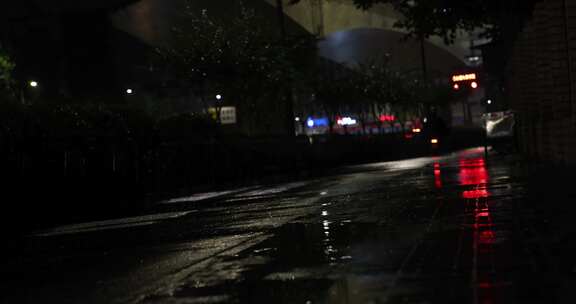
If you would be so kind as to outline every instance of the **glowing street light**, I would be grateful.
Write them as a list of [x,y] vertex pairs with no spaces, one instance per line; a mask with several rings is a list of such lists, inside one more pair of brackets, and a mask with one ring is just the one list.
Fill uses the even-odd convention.
[[30,87],[33,87],[34,88],[38,86],[38,82],[34,81],[30,81],[29,83]]
[[488,99],[490,100],[487,100],[487,104],[489,105],[492,104],[492,100]]
[[218,94],[217,93],[216,98],[217,100],[221,100],[222,99],[222,95]]
[[471,87],[474,89],[478,88],[478,83],[474,81],[474,82],[471,83]]
[[129,88],[127,90],[126,88],[126,93],[129,95],[133,94],[133,90]]

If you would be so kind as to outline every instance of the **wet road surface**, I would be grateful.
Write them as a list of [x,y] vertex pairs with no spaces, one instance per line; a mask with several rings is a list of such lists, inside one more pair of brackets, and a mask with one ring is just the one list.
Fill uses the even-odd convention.
[[571,246],[575,229],[568,223],[571,216],[562,208],[571,197],[558,192],[551,202],[540,202],[543,193],[531,192],[534,182],[525,164],[514,157],[492,156],[486,160],[481,149],[472,149],[441,157],[423,158],[342,168],[328,177],[273,186],[244,188],[168,200],[158,204],[153,213],[143,216],[71,225],[36,232],[27,237],[27,245],[17,257],[7,258],[2,263],[3,277],[8,279],[1,297],[3,303],[554,303],[571,303],[576,280]]

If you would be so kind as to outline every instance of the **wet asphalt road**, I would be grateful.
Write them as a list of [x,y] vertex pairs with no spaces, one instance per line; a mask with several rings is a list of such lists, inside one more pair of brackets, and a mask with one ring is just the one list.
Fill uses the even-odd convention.
[[246,188],[174,199],[160,203],[150,215],[65,226],[37,232],[27,237],[27,244],[19,255],[2,261],[3,277],[8,280],[2,291],[1,303],[342,303],[572,303],[576,282],[571,244],[573,232],[562,200],[570,201],[570,197],[558,194],[545,210],[537,201],[546,196],[530,190],[534,183],[524,163],[513,157],[492,156],[485,161],[482,149],[472,149],[445,156],[372,164],[339,169],[327,177],[272,186]]

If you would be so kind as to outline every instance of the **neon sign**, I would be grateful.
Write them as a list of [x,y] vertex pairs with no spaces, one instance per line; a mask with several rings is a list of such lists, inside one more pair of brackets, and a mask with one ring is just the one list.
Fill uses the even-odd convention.
[[320,127],[324,126],[328,126],[328,119],[326,118],[318,118],[316,119],[312,118],[308,118],[306,124],[309,128]]
[[357,122],[358,121],[354,119],[349,117],[344,117],[342,118],[337,120],[337,124],[339,125],[346,126],[351,125],[355,125]]
[[452,81],[455,82],[460,82],[465,81],[476,80],[477,78],[477,77],[476,73],[470,73],[472,74],[468,74],[456,75],[452,76]]
[[382,122],[391,122],[396,120],[396,117],[393,115],[380,115],[379,120]]

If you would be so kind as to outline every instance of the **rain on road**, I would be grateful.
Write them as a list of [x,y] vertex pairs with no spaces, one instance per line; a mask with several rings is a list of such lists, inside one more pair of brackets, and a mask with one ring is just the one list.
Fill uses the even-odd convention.
[[173,199],[157,204],[153,214],[121,219],[71,225],[37,232],[27,237],[27,245],[20,256],[3,260],[4,278],[11,278],[3,295],[3,303],[348,303],[498,303],[553,302],[570,294],[562,291],[549,247],[543,237],[542,221],[527,201],[528,185],[520,162],[511,157],[495,156],[485,160],[481,149],[470,149],[446,156],[414,159],[342,168],[325,177],[279,185],[246,188]]

